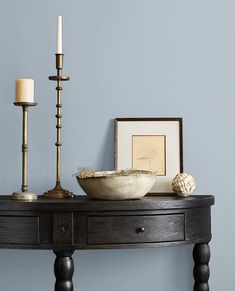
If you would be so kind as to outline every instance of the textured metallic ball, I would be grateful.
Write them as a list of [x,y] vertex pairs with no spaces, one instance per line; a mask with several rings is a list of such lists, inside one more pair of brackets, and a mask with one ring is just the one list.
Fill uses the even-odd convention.
[[177,193],[179,196],[186,197],[191,195],[195,189],[196,187],[196,182],[192,175],[185,173],[180,173],[179,175],[178,173],[172,181],[172,187],[173,191]]

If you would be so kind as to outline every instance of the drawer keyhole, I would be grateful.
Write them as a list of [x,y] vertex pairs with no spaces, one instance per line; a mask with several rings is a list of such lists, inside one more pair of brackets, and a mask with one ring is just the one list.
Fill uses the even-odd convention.
[[144,227],[140,227],[136,229],[137,233],[144,233],[145,232],[145,228]]

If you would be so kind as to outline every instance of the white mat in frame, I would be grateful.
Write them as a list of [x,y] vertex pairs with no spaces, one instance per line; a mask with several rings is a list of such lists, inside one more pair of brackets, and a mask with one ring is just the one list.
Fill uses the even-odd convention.
[[135,168],[142,167],[142,170],[150,170],[158,172],[156,175],[156,182],[154,186],[151,190],[151,193],[168,193],[172,194],[171,182],[175,175],[183,171],[183,149],[182,118],[175,117],[171,118],[119,118],[115,119],[115,169],[118,170]]

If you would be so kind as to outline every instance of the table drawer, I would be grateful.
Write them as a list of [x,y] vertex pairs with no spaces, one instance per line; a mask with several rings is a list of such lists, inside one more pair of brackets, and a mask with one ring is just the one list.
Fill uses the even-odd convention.
[[32,217],[26,216],[0,216],[0,244],[39,244],[39,217],[31,216]]
[[137,216],[89,216],[87,219],[87,245],[111,244],[150,243],[158,242],[177,241],[184,240],[184,214],[172,214],[168,215]]

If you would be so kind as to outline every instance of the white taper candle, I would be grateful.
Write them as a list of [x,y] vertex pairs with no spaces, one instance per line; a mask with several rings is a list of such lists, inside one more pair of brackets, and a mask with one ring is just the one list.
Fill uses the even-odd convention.
[[62,54],[62,17],[60,14],[57,19],[57,54]]

